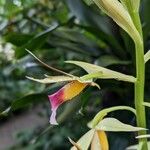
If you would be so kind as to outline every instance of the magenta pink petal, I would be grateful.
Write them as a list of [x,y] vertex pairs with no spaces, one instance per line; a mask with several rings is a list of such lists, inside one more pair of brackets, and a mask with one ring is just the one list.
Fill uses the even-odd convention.
[[63,97],[64,93],[63,95],[63,89],[61,89],[55,93],[51,95],[48,95],[49,100],[51,105],[51,110],[52,112],[50,118],[50,124],[57,125],[58,124],[56,120],[56,114],[58,113],[56,113],[59,106],[64,102],[64,97],[63,99],[64,95]]

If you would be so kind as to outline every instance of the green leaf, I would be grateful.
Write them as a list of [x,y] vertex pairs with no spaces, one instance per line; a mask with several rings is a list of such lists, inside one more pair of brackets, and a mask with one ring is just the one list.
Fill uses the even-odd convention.
[[40,103],[38,102],[44,101],[48,98],[47,97],[46,93],[33,93],[35,94],[30,94],[18,99],[13,101],[10,107],[7,108],[7,109],[0,113],[0,116],[7,116],[10,111],[15,111],[19,109],[24,108],[33,104]]
[[144,59],[145,63],[150,59],[150,50],[144,55]]
[[19,109],[29,106],[30,104],[37,103],[41,101],[45,101],[47,99],[47,95],[44,93],[36,93],[34,94],[30,94],[14,101],[12,102],[11,106],[11,110],[14,111],[18,109]]
[[94,27],[101,30],[105,33],[110,34],[108,35],[112,34],[110,29],[109,26],[108,18],[102,16],[94,11],[92,11],[92,8],[91,8],[84,3],[83,1],[79,0],[71,1],[73,0],[66,0],[66,4],[67,3],[69,8],[70,8],[72,14],[80,20],[88,24],[89,24]]
[[[93,138],[95,130],[93,129],[90,130],[79,139],[76,144],[77,144],[80,149],[81,147],[81,150],[88,150],[89,147]],[[77,149],[75,146],[70,149],[72,150],[77,150]]]
[[5,39],[5,41],[9,42],[17,46],[21,46],[25,44],[34,37],[32,36],[34,35],[28,34],[19,33],[15,32],[12,32],[8,34],[4,37]]
[[98,113],[97,114],[92,121],[88,123],[88,126],[91,128],[95,127],[107,114],[114,111],[123,110],[127,110],[133,112],[136,116],[136,110],[131,107],[125,106],[113,106],[115,107],[107,108],[102,110]]
[[[100,13],[94,9],[94,10],[91,9],[93,8],[88,6],[82,1],[84,0],[76,0],[74,1],[70,0],[66,0],[66,4],[67,2],[69,9],[70,7],[71,12],[77,19],[81,21],[82,25],[81,26],[78,24],[81,28],[82,27],[84,31],[85,29],[93,33],[94,31],[94,35],[95,35],[100,39],[106,42],[111,47],[113,52],[114,52],[113,48],[114,50],[115,48],[115,52],[120,56],[124,56],[124,51],[121,44],[116,40],[114,35],[110,27],[111,27],[112,24],[111,23],[109,20],[109,18]],[[82,21],[83,23],[84,21],[84,27],[83,25]]]
[[57,23],[56,25],[54,25],[46,30],[40,33],[35,36],[25,44],[22,46],[17,48],[15,53],[17,58],[19,58],[25,55],[26,53],[25,49],[30,49],[32,51],[36,49],[41,47],[46,41],[50,33],[58,27]]
[[139,131],[146,130],[145,128],[130,126],[132,125],[125,124],[114,118],[106,118],[102,120],[101,120],[95,128],[97,130],[109,131],[114,132],[130,132]]
[[124,73],[120,73],[116,71],[113,71],[109,69],[99,66],[84,62],[78,61],[66,61],[66,63],[71,63],[81,67],[86,71],[89,73],[102,72],[102,74],[96,75],[98,76],[94,78],[107,79],[114,79],[124,81],[130,82],[134,83],[136,80],[136,78],[132,76],[123,74]]

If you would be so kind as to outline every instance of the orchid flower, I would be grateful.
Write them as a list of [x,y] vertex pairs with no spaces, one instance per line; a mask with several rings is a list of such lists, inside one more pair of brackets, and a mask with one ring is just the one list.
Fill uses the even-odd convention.
[[82,83],[78,81],[73,81],[67,84],[63,87],[60,89],[55,93],[51,95],[48,95],[48,96],[51,106],[52,113],[50,119],[50,123],[53,124],[57,125],[56,116],[56,112],[59,106],[66,101],[70,100],[76,96],[81,93],[88,84],[89,83]]
[[[136,110],[128,106],[114,106],[116,107],[107,108],[100,111],[99,111],[93,119],[87,125],[90,129],[87,133],[82,136],[77,142],[75,142],[69,138],[70,142],[74,145],[73,146],[71,149],[72,150],[88,150],[91,145],[91,150],[109,150],[109,146],[106,133],[104,132],[134,132],[139,131],[146,130],[145,128],[137,127],[127,124],[123,123],[118,120],[114,118],[112,118],[106,117],[107,114],[114,111],[121,110],[126,110],[130,111],[136,115]],[[105,117],[107,118],[104,118]]]
[[[76,142],[75,142],[70,139],[69,139],[72,144],[75,145],[70,149],[73,150],[88,150],[91,145],[91,150],[109,150],[109,146],[106,134],[105,132],[131,132],[142,131],[146,130],[145,128],[137,127],[135,127],[131,125],[123,123],[118,120],[114,118],[101,118],[101,120],[96,124],[98,125],[94,125],[96,121],[88,123],[88,127],[92,129],[90,130],[85,134]],[[100,112],[99,115],[99,117],[103,117],[100,115],[104,115],[104,110],[101,114]],[[105,112],[107,111],[107,112],[109,111],[108,108]],[[98,119],[97,117],[93,119]],[[127,109],[129,108],[125,107],[123,108],[127,108]],[[93,124],[93,126],[90,125]],[[116,109],[115,107],[114,110]]]
[[94,86],[98,86],[96,87],[100,88],[99,85],[94,82],[93,83],[93,78],[97,77],[98,75],[102,75],[102,72],[100,71],[92,73],[87,74],[81,77],[78,77],[55,68],[48,65],[42,61],[31,52],[30,51],[26,49],[27,52],[33,56],[36,60],[49,69],[60,73],[64,75],[58,76],[47,76],[46,74],[46,78],[42,79],[36,79],[32,77],[29,77],[27,76],[28,79],[38,82],[46,84],[61,82],[70,82],[67,84],[59,90],[53,94],[52,95],[48,95],[49,100],[51,105],[51,108],[52,112],[50,118],[50,124],[56,125],[58,124],[56,120],[56,112],[59,106],[66,101],[73,99],[73,98],[79,94],[89,85]]
[[63,103],[67,101],[72,99],[83,91],[88,85],[100,87],[95,83],[91,81],[93,80],[89,80],[89,75],[87,75],[80,77],[80,78],[76,76],[71,76],[73,77],[67,76],[46,76],[46,78],[42,79],[36,79],[31,77],[27,77],[28,79],[33,80],[37,82],[43,83],[46,84],[61,82],[70,82],[63,87],[53,94],[49,95],[48,96],[51,106],[52,114],[51,112],[50,120],[50,124],[56,125],[58,124],[56,120],[56,112],[59,106]]

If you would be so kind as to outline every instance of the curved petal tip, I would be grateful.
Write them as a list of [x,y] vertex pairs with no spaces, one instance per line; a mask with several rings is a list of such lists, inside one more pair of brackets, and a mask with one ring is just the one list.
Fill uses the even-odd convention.
[[56,112],[57,108],[53,110],[52,111],[50,118],[50,122],[49,120],[50,124],[54,125],[58,125],[57,121],[56,120]]

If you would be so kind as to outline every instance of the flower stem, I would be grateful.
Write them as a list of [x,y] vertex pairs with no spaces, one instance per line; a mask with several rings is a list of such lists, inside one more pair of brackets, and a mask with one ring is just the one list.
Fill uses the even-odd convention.
[[[144,92],[145,76],[145,72],[144,55],[144,51],[143,42],[138,41],[135,43],[136,49],[136,74],[137,80],[135,84],[135,106],[137,114],[137,126],[141,127],[146,128],[146,120],[145,107],[143,106],[144,98]],[[142,145],[142,149],[140,150],[148,150],[147,143],[147,139],[145,138],[141,139],[139,139],[139,145]],[[140,131],[139,134],[140,135],[146,134],[146,131]]]
[[[130,16],[131,14],[132,19],[137,30],[139,32],[140,38],[137,37],[134,41],[135,42],[136,56],[136,75],[137,81],[135,83],[135,105],[137,116],[137,126],[141,127],[146,128],[146,119],[145,106],[143,105],[144,101],[144,95],[145,77],[145,70],[144,53],[144,47],[143,36],[141,23],[139,13],[138,11],[130,11]],[[142,150],[148,150],[147,139],[148,138],[141,138],[143,139],[139,139],[139,149]],[[145,135],[146,133],[146,131],[139,131],[138,135]]]

